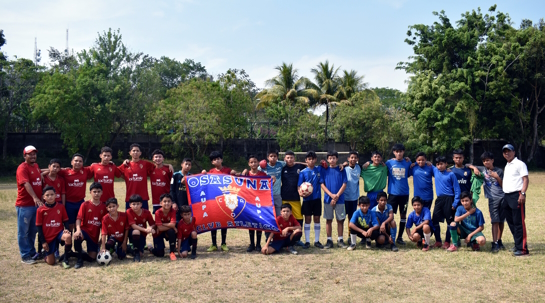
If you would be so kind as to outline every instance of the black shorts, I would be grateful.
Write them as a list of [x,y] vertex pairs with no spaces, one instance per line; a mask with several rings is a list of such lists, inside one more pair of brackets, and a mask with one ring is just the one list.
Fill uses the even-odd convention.
[[322,214],[322,204],[321,199],[314,199],[316,200],[304,201],[303,202],[301,212],[303,216],[321,216]]
[[446,220],[447,224],[451,225],[450,224],[454,220],[454,216],[455,210],[452,209],[452,205],[454,201],[454,196],[438,196],[435,201],[435,206],[433,210],[433,215],[432,222],[443,222]]
[[393,212],[395,214],[397,214],[397,210],[399,206],[400,214],[404,215],[407,213],[407,209],[409,197],[408,195],[394,195],[390,194],[389,196],[388,194],[388,199],[387,203],[392,206]]
[[433,200],[422,200],[422,206],[428,208],[430,211],[433,203]]
[[[360,238],[365,239],[376,240],[380,234],[379,229],[376,229],[374,230],[369,238],[364,237],[363,234],[354,230],[350,229],[350,233],[351,235],[354,234],[358,236]],[[366,231],[370,228],[364,228],[361,226],[357,224],[356,225],[357,227]]]

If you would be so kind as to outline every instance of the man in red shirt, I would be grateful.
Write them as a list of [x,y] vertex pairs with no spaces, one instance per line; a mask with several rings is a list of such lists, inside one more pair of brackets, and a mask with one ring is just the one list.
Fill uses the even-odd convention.
[[19,165],[16,174],[17,187],[18,191],[15,205],[17,214],[18,242],[22,262],[26,264],[35,264],[33,258],[36,254],[36,250],[34,246],[37,231],[36,224],[36,214],[37,208],[43,204],[40,198],[42,195],[42,178],[40,169],[36,163],[37,153],[37,149],[33,146],[26,146],[23,152],[24,162]]
[[58,176],[58,172],[59,172],[61,168],[60,159],[51,159],[48,168],[50,172],[43,177],[44,181],[44,186],[50,186],[54,188],[56,195],[55,202],[56,202],[64,207],[65,201],[65,181],[62,177]]
[[[152,197],[152,204],[154,214],[160,207],[160,196],[166,193],[170,193],[170,181],[172,177],[172,172],[169,167],[163,164],[165,156],[162,150],[157,149],[152,152],[152,159],[156,166],[151,175],[150,174]],[[173,204],[173,209],[177,212],[177,204]]]
[[[102,194],[102,187],[100,183],[95,182],[90,185],[90,192],[92,200],[83,202],[80,208],[77,216],[76,227],[76,231],[74,234],[74,247],[77,253],[78,257],[75,267],[77,269],[83,267],[83,261],[94,262],[98,251],[98,244],[101,228],[102,219],[108,212],[104,203],[99,202]],[[87,249],[87,253],[82,253],[82,245],[83,241],[86,241]]]
[[106,203],[108,214],[102,218],[102,241],[101,251],[104,252],[109,249],[112,254],[114,249],[119,259],[122,260],[126,257],[128,233],[129,226],[126,213],[122,212],[118,212],[118,204],[116,198],[109,198]]
[[299,241],[302,235],[301,228],[299,223],[292,214],[290,204],[282,204],[281,209],[281,215],[276,218],[277,224],[280,229],[280,233],[270,233],[270,234],[265,245],[262,249],[262,253],[267,255],[276,252],[280,251],[283,247],[287,247],[291,253],[296,255],[297,251],[294,249],[293,245]]
[[94,182],[97,182],[101,184],[103,188],[103,194],[101,197],[101,202],[106,202],[110,198],[115,198],[114,187],[114,182],[116,177],[118,178],[122,176],[121,172],[116,165],[111,162],[113,152],[111,148],[106,146],[101,149],[100,155],[101,161],[100,163],[93,163],[89,168],[94,179]]
[[154,247],[150,252],[157,257],[163,257],[165,253],[165,247],[164,240],[168,240],[170,249],[170,259],[175,262],[176,258],[175,254],[176,248],[176,238],[177,234],[176,223],[176,212],[172,207],[172,199],[170,194],[163,194],[160,198],[162,207],[155,212],[155,224],[157,227],[157,232],[153,236]]
[[191,259],[195,259],[196,257],[197,240],[196,223],[196,219],[192,215],[191,211],[191,207],[187,205],[183,205],[180,209],[182,215],[182,219],[180,221],[177,226],[177,239],[178,237],[177,246],[177,250],[180,257],[185,258],[187,257],[191,245]]

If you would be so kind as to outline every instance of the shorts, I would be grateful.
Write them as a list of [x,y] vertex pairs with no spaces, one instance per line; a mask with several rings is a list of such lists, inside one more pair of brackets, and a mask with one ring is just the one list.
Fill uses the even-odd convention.
[[357,210],[358,202],[357,200],[353,201],[346,201],[345,199],[345,207],[346,215],[347,215],[349,219],[351,219],[355,211]]
[[82,230],[81,232],[83,237],[83,241],[85,241],[87,246],[87,252],[98,252],[99,244],[93,241],[93,240],[88,234],[88,233]]
[[284,204],[289,204],[292,208],[292,213],[296,220],[302,220],[303,218],[301,211],[302,206],[300,201],[283,201]]
[[[148,200],[143,200],[142,203],[142,209],[150,210],[149,209]],[[126,201],[126,205],[125,210],[126,212],[129,208],[130,210],[130,202]],[[156,212],[151,213],[153,214]]]
[[64,233],[64,230],[60,232],[59,233],[52,241],[47,243],[48,245],[49,251],[44,251],[46,256],[48,256],[56,252],[58,248],[58,244],[64,246],[64,241],[62,241],[62,237]]
[[[153,238],[154,248],[154,249],[159,250],[163,250],[164,252],[165,246],[165,240],[169,241],[169,245],[171,241],[171,240],[169,237],[167,232],[162,232],[162,233],[158,235],[159,236]],[[176,242],[176,239],[173,239],[174,242]],[[174,233],[173,233],[174,235],[176,234]]]
[[[461,239],[465,239],[472,231],[466,228],[460,224],[457,224],[457,228],[458,234],[459,234]],[[472,242],[476,241],[477,238],[481,236],[484,237],[484,235],[482,232],[478,232],[472,236],[470,240]]]
[[367,196],[370,200],[370,205],[369,209],[373,209],[374,207],[378,205],[377,196],[378,192],[379,193],[384,191],[377,191],[373,192],[369,192],[368,191]]
[[282,200],[281,195],[273,195],[273,201],[275,212],[275,217],[280,216],[281,212],[281,210]]
[[438,196],[435,201],[435,206],[433,211],[433,215],[432,222],[442,222],[446,221],[449,225],[453,222],[455,210],[452,209],[452,205],[454,201],[454,196]]
[[[376,229],[372,231],[371,237],[368,238],[371,240],[376,240],[378,237],[380,233],[379,229]],[[367,237],[364,237],[363,234],[354,230],[350,229],[350,234],[353,235],[353,234],[358,236],[358,237],[363,239],[367,239]],[[360,225],[358,223],[354,224],[359,228],[364,230],[366,231],[370,228],[364,228]]]
[[341,221],[345,220],[346,216],[345,208],[344,204],[338,204],[340,203],[335,204],[335,207],[332,207],[332,205],[328,203],[324,203],[324,219],[329,220],[333,220],[334,213],[335,213],[335,217],[337,221]]
[[[106,249],[111,249],[115,248],[115,252],[117,255],[119,260],[120,259],[124,259],[126,256],[126,251],[123,251],[122,246],[123,241],[121,241],[112,236],[110,236],[107,240],[107,244],[113,242],[114,247],[107,247],[110,245],[106,245]],[[117,247],[115,247],[115,244],[117,244]]]
[[293,246],[296,243],[301,240],[302,233],[297,233],[291,240],[290,238],[292,234],[288,234],[287,238],[278,240],[274,240],[270,243],[270,247],[274,248],[276,252],[279,252],[282,248],[287,247]]
[[133,245],[137,249],[142,253],[144,252],[144,249],[146,245],[146,238],[147,234],[145,235],[141,232],[139,233],[141,233],[139,238],[138,241],[135,241],[132,234],[133,233],[133,229],[129,229],[129,233],[128,238],[129,240]]
[[82,200],[78,202],[72,202],[66,201],[65,206],[66,211],[68,216],[68,224],[75,224],[76,222],[80,206],[83,204],[84,200]]
[[395,214],[397,214],[398,207],[401,215],[405,215],[407,213],[407,209],[409,197],[408,195],[394,195],[390,194],[389,196],[388,194],[388,199],[387,203],[392,206],[393,212]]
[[430,211],[431,209],[431,207],[433,203],[433,200],[422,200],[422,206],[428,208]]
[[321,199],[314,199],[316,200],[304,201],[303,202],[301,211],[304,216],[321,216],[322,212],[322,206]]
[[188,237],[188,238],[182,241],[180,245],[180,251],[182,252],[186,251],[189,252],[191,248],[191,237]]
[[488,199],[490,216],[491,220],[491,223],[501,223],[505,221],[505,214],[503,206],[504,200],[503,198],[499,199]]

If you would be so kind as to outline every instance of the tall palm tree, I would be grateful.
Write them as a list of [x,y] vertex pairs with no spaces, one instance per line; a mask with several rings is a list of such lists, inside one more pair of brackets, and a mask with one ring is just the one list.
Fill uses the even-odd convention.
[[293,104],[294,103],[309,103],[309,99],[305,91],[306,86],[309,81],[307,78],[298,76],[297,69],[294,69],[292,64],[286,64],[284,61],[281,66],[274,67],[278,71],[278,75],[266,81],[265,84],[268,88],[261,91],[255,98],[259,100],[255,109],[260,109],[268,106],[276,102],[287,103]]
[[342,76],[338,78],[339,86],[337,91],[335,95],[336,99],[341,101],[341,102],[349,100],[355,93],[362,91],[368,88],[368,83],[363,82],[364,76],[359,76],[355,70],[346,71],[348,70],[343,70]]
[[327,128],[329,121],[329,113],[331,105],[337,104],[337,99],[336,95],[339,88],[339,80],[337,75],[339,68],[335,69],[333,64],[330,65],[327,59],[325,63],[321,62],[317,66],[311,70],[315,77],[315,83],[308,83],[309,88],[306,91],[313,96],[313,102],[314,107],[325,105],[326,109],[326,121],[325,132],[326,140],[328,135]]

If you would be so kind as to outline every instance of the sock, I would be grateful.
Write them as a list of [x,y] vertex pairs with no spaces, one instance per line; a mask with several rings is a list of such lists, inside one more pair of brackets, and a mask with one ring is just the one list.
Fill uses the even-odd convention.
[[193,239],[192,240],[192,250],[191,254],[193,255],[196,255],[197,243],[197,238]]
[[255,246],[254,238],[255,232],[254,230],[249,230],[250,244],[250,245]]
[[393,227],[395,228],[390,228],[390,232],[392,239],[392,240],[394,243],[395,244],[397,232],[397,227]]
[[217,246],[217,230],[212,230],[211,233],[212,240],[212,244],[213,246]]
[[458,246],[459,236],[457,231],[457,227],[455,227],[449,226],[450,235],[451,235],[453,241],[451,242],[456,246]]
[[256,234],[256,245],[259,245],[260,246],[261,239],[262,235],[262,231],[257,231]]
[[425,242],[426,245],[430,245],[430,243],[431,233],[427,233],[427,235],[425,232],[424,236]]
[[442,242],[441,237],[441,233],[440,226],[438,222],[434,222],[433,224],[434,228],[434,234],[436,242]]
[[71,248],[72,250],[72,246],[71,244],[67,245],[69,244],[65,245],[64,258],[64,260],[68,261],[70,256]]
[[355,234],[351,234],[350,236],[351,240],[351,244],[354,245],[358,244],[357,243],[357,235]]
[[304,230],[305,238],[307,243],[310,243],[310,224],[304,224]]
[[404,231],[405,231],[406,221],[406,219],[400,219],[399,229],[399,233],[397,237],[397,238],[402,239]]
[[449,228],[447,230],[445,237],[445,242],[449,242],[450,244],[451,240],[451,233],[449,232],[450,226],[449,224]]
[[321,227],[320,228],[320,223],[314,223],[315,239],[314,243],[315,242],[319,242],[320,235],[320,231]]
[[343,241],[343,236],[339,236],[338,239],[338,241]]
[[78,239],[74,241],[74,248],[76,252],[76,255],[78,259],[82,259],[82,240]]
[[225,245],[226,243],[226,241],[227,229],[221,229],[221,237],[222,243],[220,244]]
[[177,252],[176,251],[176,245],[177,237],[175,231],[174,233],[174,229],[169,229],[167,232],[169,244],[169,249],[171,253]]
[[329,241],[332,241],[332,237],[327,237],[328,242]]

